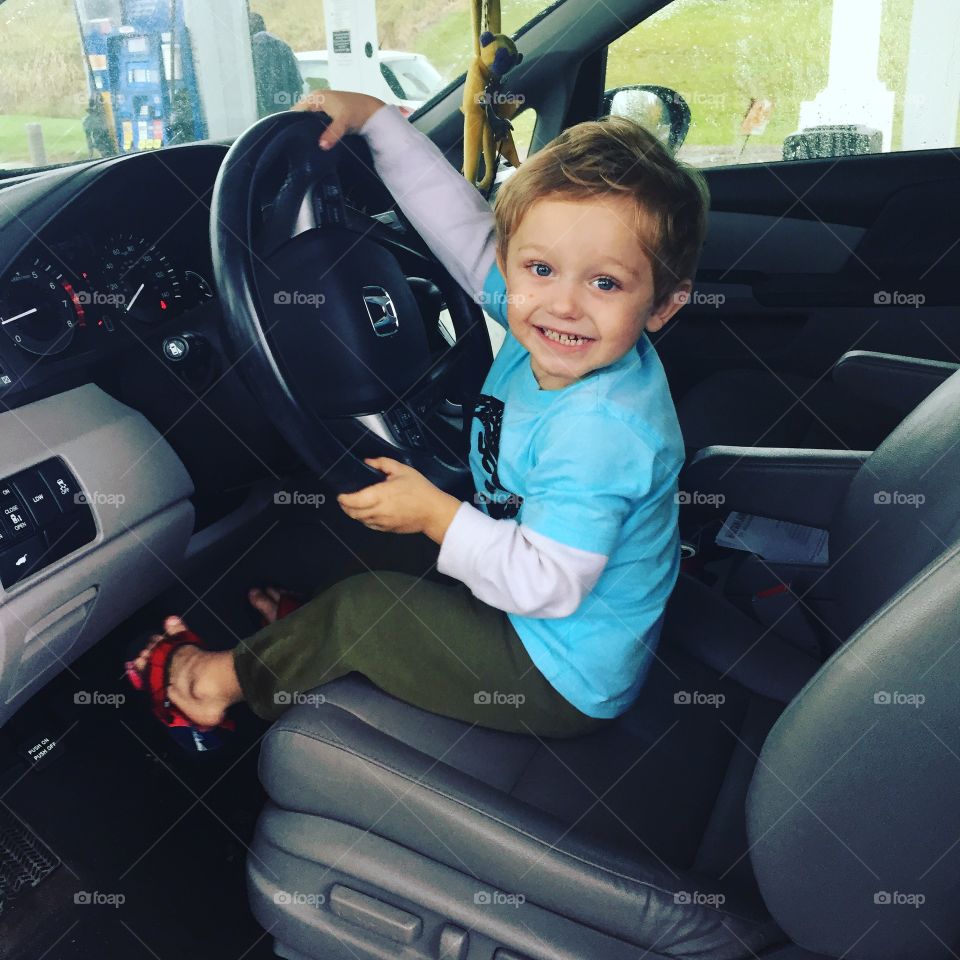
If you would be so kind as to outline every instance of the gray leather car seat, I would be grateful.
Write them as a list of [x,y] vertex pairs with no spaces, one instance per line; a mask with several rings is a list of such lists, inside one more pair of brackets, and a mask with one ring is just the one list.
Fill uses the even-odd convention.
[[831,561],[821,583],[834,598],[817,612],[838,650],[824,663],[795,648],[698,581],[682,575],[669,604],[658,659],[635,707],[609,726],[584,738],[562,741],[498,733],[426,713],[387,696],[355,674],[318,689],[318,702],[294,706],[271,728],[262,745],[260,775],[269,795],[247,862],[251,906],[283,957],[324,959],[385,957],[501,960],[784,957],[839,956],[876,960],[944,958],[960,940],[955,891],[960,862],[956,831],[960,780],[960,372],[938,387],[856,471],[829,528]]

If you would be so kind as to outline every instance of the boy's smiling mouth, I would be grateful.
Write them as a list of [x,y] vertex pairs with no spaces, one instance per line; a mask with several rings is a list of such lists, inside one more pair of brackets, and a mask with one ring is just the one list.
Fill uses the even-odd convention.
[[547,327],[534,325],[541,337],[546,340],[554,344],[569,348],[579,347],[589,343],[593,342],[593,338],[570,334]]

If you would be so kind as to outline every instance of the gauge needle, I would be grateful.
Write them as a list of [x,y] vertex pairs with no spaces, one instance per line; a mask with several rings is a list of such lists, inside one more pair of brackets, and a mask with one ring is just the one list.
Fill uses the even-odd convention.
[[23,312],[17,315],[4,320],[0,322],[0,323],[4,324],[16,321],[37,312],[37,308],[30,308],[32,309]]
[[129,312],[129,311],[133,306],[143,289],[144,289],[145,283],[141,283],[131,300],[127,307],[125,312]]

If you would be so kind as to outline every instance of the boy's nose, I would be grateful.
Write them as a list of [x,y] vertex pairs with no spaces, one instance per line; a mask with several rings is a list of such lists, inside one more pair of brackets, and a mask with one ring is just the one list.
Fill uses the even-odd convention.
[[549,305],[550,313],[559,319],[576,320],[581,312],[577,297],[569,288],[558,287]]

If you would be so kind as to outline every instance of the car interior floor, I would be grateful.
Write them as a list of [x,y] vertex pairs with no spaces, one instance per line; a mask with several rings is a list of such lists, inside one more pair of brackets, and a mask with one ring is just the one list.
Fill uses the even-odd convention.
[[[0,815],[28,830],[60,860],[60,865],[33,888],[27,883],[0,916],[0,955],[6,960],[122,956],[126,958],[264,958],[272,956],[271,939],[249,913],[245,891],[246,849],[265,798],[256,771],[260,740],[270,725],[240,705],[233,712],[238,728],[228,744],[216,752],[189,754],[176,745],[123,678],[124,655],[132,640],[159,629],[164,616],[176,612],[212,648],[227,649],[256,630],[258,617],[246,600],[250,585],[276,584],[307,594],[352,573],[379,568],[424,573],[430,566],[432,544],[419,534],[415,545],[399,535],[375,534],[346,518],[330,497],[323,506],[273,505],[259,525],[187,575],[54,678],[0,733]],[[46,737],[57,742],[44,761],[29,770],[23,751]],[[78,693],[125,694],[119,705],[76,702]]]
[[[178,613],[211,649],[227,649],[259,628],[259,616],[248,603],[247,592],[253,585],[286,587],[307,597],[352,574],[383,568],[423,576],[435,563],[438,548],[424,536],[376,533],[349,519],[329,495],[325,502],[274,503],[251,526],[176,577],[168,589],[59,674],[0,730],[0,815],[33,835],[61,864],[32,887],[27,882],[0,916],[1,960],[119,956],[130,958],[204,957],[208,960],[272,957],[272,937],[260,927],[247,907],[245,868],[249,842],[266,797],[256,772],[261,738],[271,726],[241,705],[231,711],[238,728],[221,750],[187,754],[172,740],[122,674],[129,648],[160,629],[164,616]],[[718,592],[723,590],[729,559],[703,566],[696,574]],[[43,761],[28,767],[25,751],[47,738],[56,744]],[[76,695],[96,692],[101,702],[85,703]],[[110,698],[120,694],[122,702],[112,706]]]

